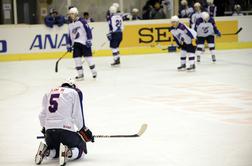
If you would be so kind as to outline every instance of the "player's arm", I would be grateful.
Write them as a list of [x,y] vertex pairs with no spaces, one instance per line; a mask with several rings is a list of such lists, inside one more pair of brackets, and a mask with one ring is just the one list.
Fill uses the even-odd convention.
[[70,29],[68,29],[68,33],[66,41],[67,47],[67,51],[70,52],[72,51],[72,42],[71,38]]
[[75,121],[76,126],[78,130],[78,132],[81,137],[85,142],[90,142],[88,141],[94,142],[94,138],[91,131],[85,126],[85,121],[82,102],[83,97],[82,93],[79,89],[75,89],[76,91],[74,92],[74,96],[73,113],[73,118]]
[[221,36],[221,34],[219,30],[218,30],[215,22],[214,19],[211,19],[210,21],[212,24],[214,31],[214,32],[217,36]]
[[46,113],[48,109],[47,110],[48,106],[47,102],[48,104],[47,95],[45,94],[42,101],[42,110],[39,115],[40,124],[42,128],[43,131],[45,129],[43,129],[45,126]]
[[81,21],[86,32],[86,36],[87,40],[86,41],[86,45],[87,47],[91,47],[92,45],[92,41],[91,43],[92,37],[92,31],[87,22],[83,19]]

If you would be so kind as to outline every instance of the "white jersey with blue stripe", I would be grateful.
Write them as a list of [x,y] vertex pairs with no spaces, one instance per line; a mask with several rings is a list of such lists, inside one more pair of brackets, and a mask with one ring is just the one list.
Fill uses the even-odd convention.
[[108,18],[109,30],[111,32],[122,32],[124,28],[123,22],[122,15],[118,13],[110,15],[109,20]]
[[68,27],[69,31],[69,40],[68,44],[73,45],[75,43],[80,43],[84,45],[85,45],[87,40],[91,40],[92,39],[92,35],[91,30],[87,22],[82,18],[78,18],[77,20],[70,23]]
[[63,129],[71,131],[75,131],[76,126],[78,131],[79,130],[84,127],[85,127],[84,117],[82,105],[82,93],[80,96],[79,92],[75,89],[63,87],[56,87],[58,88],[51,89],[51,91],[50,92],[45,94],[43,98],[42,105],[42,110],[39,116],[41,126],[46,128],[44,129]]
[[202,12],[195,12],[191,15],[190,19],[189,23],[190,21],[190,26],[193,30],[195,28],[196,20],[200,18],[202,18]]
[[214,36],[215,34],[219,34],[220,33],[216,26],[214,19],[211,16],[210,19],[207,21],[205,21],[201,18],[197,19],[195,27],[195,31],[197,32],[197,36],[201,37]]
[[186,44],[192,44],[192,39],[194,39],[196,37],[194,33],[193,33],[191,29],[188,28],[185,24],[181,23],[179,23],[177,27],[177,28],[172,27],[170,31],[172,34],[174,38],[177,43],[178,44],[182,42],[182,41]]

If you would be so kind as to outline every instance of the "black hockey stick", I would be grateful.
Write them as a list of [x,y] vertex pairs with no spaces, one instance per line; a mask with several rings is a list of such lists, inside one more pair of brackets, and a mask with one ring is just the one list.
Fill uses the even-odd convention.
[[241,32],[243,28],[241,28],[243,27],[239,28],[237,32],[233,33],[229,33],[223,34],[221,35],[237,35]]
[[[94,135],[95,138],[124,138],[135,137],[139,137],[145,132],[147,128],[147,124],[142,124],[140,129],[139,129],[138,133],[134,134],[126,135]],[[46,137],[43,136],[37,136],[37,139],[42,139]]]
[[58,65],[59,61],[69,52],[65,52],[56,62],[55,67],[55,71],[57,74],[58,70]]

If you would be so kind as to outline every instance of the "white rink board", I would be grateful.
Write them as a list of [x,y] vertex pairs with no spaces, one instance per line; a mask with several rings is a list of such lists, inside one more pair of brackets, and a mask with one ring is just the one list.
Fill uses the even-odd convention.
[[[142,123],[148,123],[148,128],[141,138],[121,139],[96,139],[94,144],[88,143],[88,154],[85,159],[68,163],[72,166],[127,166],[131,165],[146,166],[251,166],[252,160],[252,76],[252,49],[245,50],[217,51],[217,64],[211,64],[209,54],[202,57],[202,63],[197,65],[196,73],[179,72],[175,69],[179,64],[179,54],[157,54],[141,56],[123,56],[121,67],[112,69],[109,64],[113,57],[104,57],[94,58],[98,72],[98,80],[93,80],[87,66],[85,66],[86,80],[78,83],[84,94],[84,107],[87,126],[96,134],[128,134],[135,133]],[[40,127],[38,117],[41,105],[43,94],[66,79],[75,76],[74,63],[72,59],[63,59],[59,65],[59,74],[54,73],[55,60],[8,62],[0,63],[0,85],[1,89],[0,98],[0,165],[6,166],[15,165],[21,166],[34,165],[34,157],[40,141],[35,139],[40,133]],[[41,164],[50,166],[57,165],[57,160]]]

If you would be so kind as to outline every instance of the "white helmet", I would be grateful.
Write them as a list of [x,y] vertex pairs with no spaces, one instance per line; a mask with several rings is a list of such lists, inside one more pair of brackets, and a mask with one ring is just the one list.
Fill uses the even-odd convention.
[[75,82],[75,80],[71,78],[70,78],[66,80],[62,83],[61,87],[70,87],[75,88],[76,87]]
[[132,11],[133,13],[137,13],[139,10],[137,8],[133,8]]
[[203,20],[208,21],[210,16],[209,15],[207,12],[202,12],[202,16]]
[[112,5],[109,9],[109,11],[112,15],[113,14],[117,12],[117,8],[116,7]]
[[197,3],[194,3],[194,7],[201,7],[201,4],[199,2],[195,2]]
[[213,4],[214,0],[207,0],[207,3]]
[[114,3],[111,5],[116,7],[117,10],[119,8],[119,4],[118,3]]
[[70,14],[74,14],[78,15],[78,13],[79,13],[77,8],[75,7],[71,7],[73,8],[70,8],[68,13]]
[[181,5],[185,5],[188,4],[187,0],[181,0]]
[[171,22],[179,22],[179,17],[176,15],[175,15],[171,17]]

